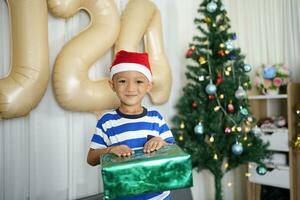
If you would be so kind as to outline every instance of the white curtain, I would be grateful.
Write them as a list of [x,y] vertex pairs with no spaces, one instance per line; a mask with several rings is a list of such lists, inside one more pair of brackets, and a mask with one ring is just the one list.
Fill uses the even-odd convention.
[[[102,192],[99,169],[98,167],[90,167],[86,162],[86,155],[89,147],[89,143],[97,120],[93,113],[80,113],[67,111],[60,108],[55,99],[50,80],[46,93],[39,104],[28,116],[20,118],[0,121],[0,200],[23,200],[27,199],[36,200],[54,200],[74,199]],[[225,0],[225,5],[231,20],[232,30],[236,32],[238,37],[236,44],[246,56],[246,61],[255,67],[263,63],[273,63],[282,62],[287,64],[293,72],[292,77],[295,82],[300,79],[300,0]],[[172,91],[169,102],[160,106],[153,106],[148,98],[144,102],[146,106],[152,106],[160,110],[171,126],[171,118],[176,114],[175,105],[182,93],[181,90],[185,82],[184,72],[186,64],[185,53],[192,38],[197,32],[193,23],[200,0],[154,0],[161,12],[163,22],[165,48],[172,67],[173,81]],[[63,45],[75,35],[89,23],[89,19],[85,12],[81,12],[67,20],[56,18],[49,14],[48,24],[49,34],[49,47],[50,69],[52,70],[55,59]],[[10,34],[7,4],[5,0],[0,0],[0,77],[4,77],[9,72],[10,64]],[[224,177],[223,182],[225,199],[245,199],[245,168],[238,168]],[[200,173],[194,172],[194,185],[192,192],[195,200],[205,200],[214,198],[214,185],[213,178],[207,170]],[[90,71],[90,79],[98,79],[108,71],[104,69],[111,63],[111,52],[109,52],[95,64]],[[120,13],[124,8],[128,0],[116,0]]]

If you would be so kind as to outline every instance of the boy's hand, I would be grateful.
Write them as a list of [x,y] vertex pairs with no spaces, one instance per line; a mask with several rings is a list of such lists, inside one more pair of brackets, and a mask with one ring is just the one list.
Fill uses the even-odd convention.
[[126,145],[117,145],[119,146],[115,146],[111,147],[110,152],[111,153],[112,153],[120,157],[122,156],[127,157],[125,156],[129,156],[135,153],[134,152],[134,151]]
[[167,141],[166,143],[161,137],[154,137],[152,138],[147,142],[146,143],[144,146],[144,151],[145,153],[149,153],[155,151],[155,150],[159,150],[162,146],[167,145]]

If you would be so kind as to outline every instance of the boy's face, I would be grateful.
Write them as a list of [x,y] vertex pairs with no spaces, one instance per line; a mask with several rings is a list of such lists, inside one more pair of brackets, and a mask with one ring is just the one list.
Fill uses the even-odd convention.
[[109,82],[112,89],[116,93],[119,98],[121,102],[121,105],[132,106],[141,106],[141,103],[145,94],[151,90],[152,86],[152,82],[149,81],[142,73],[134,71],[127,71],[123,72],[120,72],[114,75],[112,79]]

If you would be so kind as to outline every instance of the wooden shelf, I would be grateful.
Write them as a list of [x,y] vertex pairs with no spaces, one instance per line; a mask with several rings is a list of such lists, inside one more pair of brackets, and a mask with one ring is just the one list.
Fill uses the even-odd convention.
[[261,100],[276,99],[287,99],[288,97],[288,95],[286,94],[280,94],[276,95],[254,95],[248,96],[249,100]]

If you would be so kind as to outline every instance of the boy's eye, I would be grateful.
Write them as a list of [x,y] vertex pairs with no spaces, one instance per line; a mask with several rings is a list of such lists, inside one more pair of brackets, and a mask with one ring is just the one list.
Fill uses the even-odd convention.
[[139,84],[141,84],[145,82],[141,80],[140,80],[135,81]]
[[125,83],[127,81],[123,80],[118,80],[118,83]]

